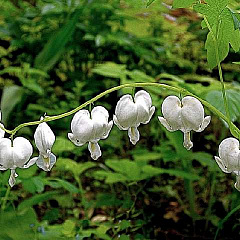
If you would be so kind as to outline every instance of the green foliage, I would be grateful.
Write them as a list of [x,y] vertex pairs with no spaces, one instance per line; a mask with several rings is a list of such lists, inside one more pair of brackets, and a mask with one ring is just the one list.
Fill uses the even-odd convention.
[[204,15],[205,18],[204,23],[204,27],[208,26],[210,31],[208,34],[207,39],[205,45],[206,50],[207,48],[207,57],[210,69],[214,68],[217,64],[225,59],[229,52],[229,44],[231,45],[235,52],[239,51],[240,45],[240,33],[238,28],[236,28],[236,18],[233,19],[233,15],[230,9],[227,8],[228,0],[216,1],[218,0],[210,0],[205,4],[196,4],[194,7],[195,10]]
[[[232,189],[232,179],[221,173],[213,158],[217,153],[219,142],[228,135],[228,130],[222,122],[212,115],[212,124],[202,133],[192,133],[194,146],[192,151],[188,151],[182,146],[183,136],[181,132],[168,133],[159,123],[156,117],[161,115],[161,104],[164,98],[172,93],[163,89],[148,88],[157,110],[150,124],[139,126],[141,138],[135,147],[131,145],[126,132],[113,127],[108,139],[100,141],[102,156],[97,162],[90,159],[87,144],[78,148],[67,139],[72,117],[49,123],[57,137],[51,152],[57,155],[57,163],[50,172],[45,172],[35,166],[28,169],[16,169],[19,175],[17,185],[9,192],[7,186],[10,171],[0,171],[0,186],[1,226],[0,239],[19,239],[23,236],[29,239],[51,240],[56,239],[135,239],[157,239],[176,238],[172,230],[190,238],[200,236],[204,230],[211,239],[218,226],[227,226],[227,231],[219,231],[222,238],[227,237],[226,232],[231,232],[233,237],[239,238],[238,212],[232,212],[232,218],[228,218],[229,227],[220,220],[239,204],[239,196]],[[4,123],[11,129],[23,122],[37,120],[44,114],[54,115],[69,111],[99,93],[111,87],[126,83],[139,82],[159,82],[184,88],[210,102],[225,114],[216,71],[210,73],[206,61],[204,46],[207,32],[205,22],[202,29],[197,15],[192,9],[184,10],[170,10],[158,1],[120,1],[116,0],[70,1],[41,0],[31,1],[0,1],[2,8],[0,24],[0,87],[2,91],[1,111]],[[230,44],[234,50],[238,50],[239,14],[226,6],[226,1],[208,1],[204,4],[194,5],[197,1],[176,1],[172,2],[175,8],[192,6],[206,17],[215,35],[218,24],[219,32],[217,39],[220,57],[225,56]],[[232,120],[239,120],[239,68],[230,63],[239,61],[239,53],[233,55],[231,48],[229,57],[224,60],[223,67],[225,78],[229,81],[226,86]],[[114,107],[120,96],[127,92],[132,94],[132,88],[114,93],[95,102],[94,106],[103,105],[109,110],[111,120],[114,113]],[[211,67],[216,63],[214,39],[209,32],[206,44]],[[17,133],[33,142],[34,127],[28,127]]]
[[194,2],[195,4],[196,0],[174,0],[173,3],[173,7],[176,8],[186,8],[192,6]]

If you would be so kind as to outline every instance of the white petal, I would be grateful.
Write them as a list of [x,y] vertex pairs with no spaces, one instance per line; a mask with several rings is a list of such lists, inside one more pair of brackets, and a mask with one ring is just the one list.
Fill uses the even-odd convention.
[[175,131],[168,123],[165,118],[161,117],[158,117],[158,118],[160,122],[167,130],[171,132]]
[[116,115],[113,115],[113,120],[115,125],[121,130],[128,130],[129,127],[125,127],[125,128],[120,125],[120,123],[119,123],[117,118]]
[[8,169],[1,166],[0,167],[0,171],[4,171]]
[[89,142],[88,147],[89,150],[91,154],[91,157],[95,160],[97,160],[101,155],[101,150],[99,144],[94,142],[95,143]]
[[[122,129],[127,129],[136,125],[137,123],[137,107],[133,101],[131,95],[125,95],[121,97],[117,104],[115,111],[115,116],[117,119],[118,125],[120,125]],[[116,122],[115,119],[114,122]]]
[[56,157],[55,155],[51,153],[48,158],[44,158],[41,154],[38,158],[36,162],[37,166],[45,171],[50,171],[55,163],[56,163]]
[[231,173],[231,171],[228,171],[226,166],[223,162],[222,159],[216,156],[215,155],[215,160],[218,165],[220,168],[224,173]]
[[9,176],[9,181],[8,181],[10,186],[13,187],[15,185],[16,181],[16,179],[15,178],[19,175],[16,174],[15,169],[11,169],[10,178]]
[[239,142],[237,139],[233,138],[230,137],[230,138],[225,139],[220,143],[219,148],[219,156],[222,160],[222,161],[227,168],[227,171],[231,171],[229,172],[235,171],[239,171],[240,169],[240,157]]
[[79,146],[83,145],[91,139],[93,135],[93,123],[91,119],[90,120],[90,115],[88,111],[86,110],[80,110],[75,114],[71,123],[72,136],[71,134],[68,134],[69,139],[76,145]]
[[139,141],[140,137],[139,131],[138,131],[137,127],[132,127],[128,129],[128,135],[130,139],[130,142],[134,145]]
[[15,166],[19,167],[23,167],[23,166],[30,158],[33,152],[33,148],[30,142],[25,138],[22,137],[18,137],[13,140],[13,158]]
[[139,101],[143,102],[143,100],[145,104],[149,109],[152,105],[152,100],[150,94],[144,90],[139,90],[141,91],[138,91],[135,95],[134,99],[136,103]]
[[198,132],[202,132],[209,124],[211,120],[211,116],[206,116],[203,121],[200,128],[197,130],[194,131]]
[[[151,112],[150,114],[150,109],[152,105],[152,102],[150,94],[143,90],[140,90],[142,91],[138,91],[135,95],[135,98],[134,98],[136,106],[137,106],[137,122],[139,123],[143,123],[145,124],[149,122],[151,117],[150,116],[151,113],[152,116],[153,112]],[[151,110],[153,111],[153,109]]]
[[93,108],[91,112],[92,119],[97,118],[98,118],[99,114],[101,116],[104,116],[106,120],[107,121],[108,121],[109,115],[108,111],[102,106],[97,106]]
[[105,131],[101,138],[102,139],[106,139],[108,136],[111,130],[113,125],[113,121],[111,120],[108,124],[106,128],[105,127]]
[[24,167],[21,168],[28,168],[35,164],[38,158],[39,157],[35,157],[31,159],[30,159],[28,163],[22,166]]
[[[175,96],[169,96],[163,101],[162,108],[162,112],[163,116],[172,130],[173,131],[179,130],[182,126],[181,115],[181,103],[179,99]],[[164,124],[163,125],[167,128]]]
[[[5,131],[0,128],[0,138],[3,138],[5,134]],[[4,125],[0,123],[1,126],[4,127]]]
[[44,123],[39,124],[34,134],[34,137],[35,143],[38,149],[41,154],[46,155],[47,151],[47,150],[51,150],[53,143],[54,145],[55,140],[55,136],[53,132],[46,122],[42,122]]
[[234,185],[237,190],[240,191],[240,175],[237,175],[236,178],[236,183]]
[[181,119],[183,124],[184,130],[181,131],[188,131],[192,130],[196,131],[201,128],[202,125],[204,120],[204,109],[200,101],[197,99],[193,97],[189,96],[182,98],[182,102]]
[[93,133],[91,137],[90,141],[96,141],[100,140],[106,131],[106,128],[108,124],[108,114],[107,110],[104,107],[100,106],[96,106],[98,107],[94,107],[91,113],[93,125]]
[[13,151],[13,147],[11,147],[11,140],[6,138],[2,138],[1,140],[0,138],[0,165],[4,168],[6,169],[11,168],[14,166],[14,160]]
[[190,150],[193,146],[193,144],[190,137],[190,132],[184,132],[184,139],[183,146],[188,150]]

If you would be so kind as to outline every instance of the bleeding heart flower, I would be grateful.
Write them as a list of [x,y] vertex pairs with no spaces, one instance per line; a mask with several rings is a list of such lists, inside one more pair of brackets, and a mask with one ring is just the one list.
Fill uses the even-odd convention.
[[236,174],[236,181],[235,185],[234,185],[237,190],[240,191],[240,158],[239,141],[236,139],[231,137],[225,139],[220,143],[219,148],[219,157],[215,156],[215,159],[218,165],[223,172],[228,173],[232,173],[232,172]]
[[101,150],[98,141],[101,139],[106,139],[109,134],[113,124],[113,121],[108,122],[109,115],[107,110],[103,106],[98,106],[93,108],[91,112],[91,117],[88,110],[81,110],[76,113],[73,118],[71,123],[71,127],[72,133],[68,133],[68,138],[77,146],[81,146],[88,142],[88,148],[90,152],[93,159],[96,160],[101,156]]
[[188,150],[192,148],[193,144],[190,138],[190,131],[193,130],[197,132],[201,132],[207,127],[211,119],[210,115],[204,118],[204,109],[200,101],[194,97],[188,96],[184,97],[181,102],[178,97],[174,96],[169,96],[163,101],[162,108],[163,117],[158,117],[159,120],[164,127],[168,130],[172,132],[177,130],[181,130],[184,134],[184,141],[183,146]]
[[140,136],[139,132],[137,128],[141,123],[143,124],[147,124],[150,120],[155,111],[155,107],[153,106],[152,105],[152,101],[151,97],[149,93],[143,90],[139,90],[135,95],[133,100],[132,96],[128,94],[121,97],[117,104],[115,111],[115,115],[113,117],[114,122],[118,127],[121,130],[128,130],[128,135],[130,139],[131,143],[135,145],[139,140]]
[[55,136],[53,132],[46,122],[44,122],[39,124],[35,131],[34,136],[35,143],[39,151],[39,156],[34,158],[30,160],[28,166],[32,165],[36,162],[37,166],[45,171],[50,171],[55,163],[56,163],[56,157],[52,152],[51,154],[51,149],[55,141]]
[[9,184],[11,187],[15,185],[16,179],[14,179],[18,176],[15,171],[16,168],[26,168],[30,167],[24,164],[27,163],[31,156],[33,152],[33,149],[31,143],[26,139],[22,137],[17,137],[11,143],[11,140],[7,138],[1,138],[0,141],[0,170],[5,170],[9,169],[11,170],[11,174],[9,180]]

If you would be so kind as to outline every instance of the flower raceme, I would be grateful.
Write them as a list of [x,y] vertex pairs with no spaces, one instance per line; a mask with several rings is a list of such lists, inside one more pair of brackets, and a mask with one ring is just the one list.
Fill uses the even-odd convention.
[[169,96],[163,101],[162,108],[163,117],[158,117],[160,122],[167,130],[172,132],[177,130],[181,130],[184,134],[184,141],[183,146],[188,150],[192,149],[193,144],[190,138],[190,131],[193,130],[197,132],[201,132],[207,127],[211,119],[210,115],[204,118],[204,109],[200,101],[194,97],[188,96],[184,97],[181,102],[178,97],[174,96]]
[[114,122],[118,127],[121,130],[128,130],[128,135],[130,139],[131,143],[135,145],[139,140],[140,136],[138,129],[137,129],[140,124],[147,124],[150,120],[155,111],[155,107],[153,106],[152,105],[152,100],[150,94],[143,90],[139,90],[136,94],[135,93],[134,100],[131,95],[128,94],[121,97],[117,104],[115,111],[115,115],[113,117]]
[[7,138],[1,138],[0,141],[0,170],[6,170],[10,168],[11,172],[9,180],[9,184],[11,187],[15,185],[16,179],[14,179],[18,176],[15,171],[16,168],[28,168],[30,165],[29,166],[25,165],[27,163],[31,156],[33,152],[33,148],[30,142],[26,139],[22,137],[17,137],[11,143],[11,140]]
[[232,172],[236,174],[236,181],[235,185],[234,185],[237,190],[240,191],[240,158],[239,141],[236,139],[231,137],[225,139],[220,143],[219,148],[219,157],[215,156],[215,159],[217,163],[221,170],[225,173],[232,173]]
[[71,129],[72,133],[68,133],[68,138],[77,146],[81,146],[88,142],[88,148],[90,152],[93,159],[96,160],[101,156],[101,150],[98,141],[101,139],[106,139],[108,136],[113,125],[113,121],[108,122],[109,115],[107,110],[103,106],[98,106],[93,108],[90,115],[89,110],[79,110],[74,116],[71,123]]

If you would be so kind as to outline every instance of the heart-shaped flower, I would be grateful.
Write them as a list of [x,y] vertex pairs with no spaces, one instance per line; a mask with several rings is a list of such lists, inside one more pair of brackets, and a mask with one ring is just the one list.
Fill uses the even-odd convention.
[[39,156],[34,158],[30,160],[27,166],[33,165],[36,162],[37,166],[45,171],[50,171],[55,163],[56,163],[56,157],[51,151],[51,149],[55,141],[55,136],[53,132],[46,122],[44,122],[39,124],[35,131],[34,136],[35,143],[39,151]]
[[28,161],[33,153],[33,149],[31,143],[26,139],[22,137],[17,137],[11,143],[11,140],[7,138],[1,138],[0,141],[0,170],[5,170],[9,169],[11,170],[11,174],[9,180],[9,184],[11,187],[14,186],[15,182],[17,181],[14,179],[18,176],[15,171],[16,168],[25,168],[29,167],[25,165]]
[[81,146],[88,142],[88,148],[90,152],[93,159],[96,160],[101,156],[101,150],[98,141],[101,139],[106,139],[109,134],[113,124],[113,121],[108,122],[109,115],[107,110],[103,106],[98,106],[93,108],[91,112],[91,117],[88,110],[81,110],[76,113],[73,118],[71,124],[71,129],[72,133],[68,133],[68,138],[77,146]]
[[204,118],[204,109],[200,101],[194,97],[188,96],[184,97],[181,102],[178,97],[174,96],[168,96],[163,102],[162,107],[162,111],[163,117],[158,117],[159,120],[164,127],[168,130],[172,132],[177,130],[181,130],[184,134],[184,141],[183,146],[188,150],[192,148],[193,144],[190,138],[190,131],[193,130],[197,132],[201,132],[207,127],[211,119],[210,115]]
[[240,191],[240,158],[239,141],[236,139],[231,137],[225,139],[220,143],[219,148],[219,157],[215,156],[215,159],[218,165],[223,172],[228,173],[232,173],[232,172],[236,174],[236,181],[235,185],[234,185],[237,190]]
[[121,97],[117,104],[115,111],[115,115],[113,117],[114,122],[118,127],[121,130],[128,130],[128,135],[130,139],[131,143],[135,145],[139,140],[140,136],[139,132],[137,128],[141,123],[143,124],[147,124],[150,120],[155,111],[155,107],[153,106],[152,105],[152,101],[151,97],[149,93],[143,90],[139,90],[135,95],[133,100],[132,96],[128,94]]

